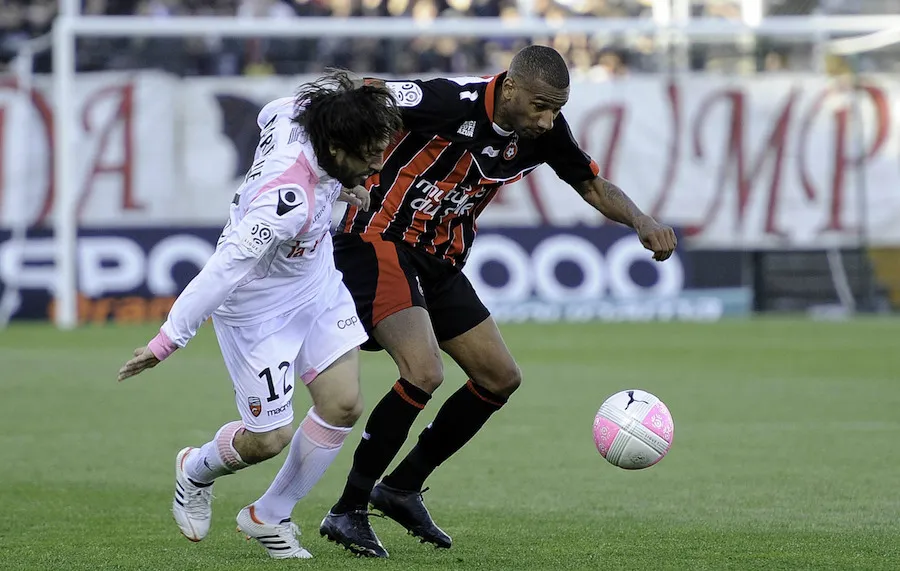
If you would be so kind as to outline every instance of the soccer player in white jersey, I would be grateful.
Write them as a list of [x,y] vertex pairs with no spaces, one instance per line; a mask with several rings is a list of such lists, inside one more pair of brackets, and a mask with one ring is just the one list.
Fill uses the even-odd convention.
[[[260,140],[253,163],[231,205],[230,214],[213,255],[177,299],[158,334],[118,371],[120,381],[155,366],[187,343],[210,315],[234,389],[241,420],[227,423],[202,447],[186,447],[176,455],[173,515],[184,536],[195,542],[207,536],[211,517],[212,486],[215,479],[276,456],[290,443],[287,459],[265,494],[237,514],[238,529],[261,543],[273,558],[311,558],[299,542],[297,526],[289,520],[294,506],[316,484],[335,457],[362,410],[359,383],[358,348],[367,338],[351,298],[334,263],[329,230],[333,204],[339,197],[358,205],[367,201],[365,190],[354,190],[371,174],[381,169],[383,153],[400,125],[400,115],[390,91],[378,86],[356,87],[344,72],[334,72],[315,82],[302,86],[296,98],[275,99],[259,112]],[[293,433],[292,397],[299,380],[307,386],[314,404]]]

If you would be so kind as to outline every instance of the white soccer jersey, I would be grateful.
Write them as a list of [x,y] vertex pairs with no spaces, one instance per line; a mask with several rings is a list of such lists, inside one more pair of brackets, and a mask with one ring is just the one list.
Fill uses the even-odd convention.
[[213,313],[224,323],[237,326],[259,323],[291,311],[325,290],[335,288],[342,277],[334,266],[332,242],[329,230],[333,206],[342,188],[341,183],[326,174],[319,166],[312,148],[302,128],[291,120],[294,102],[291,98],[282,98],[267,104],[257,116],[261,134],[253,163],[230,208],[230,218],[223,230],[214,253],[199,273],[188,285],[175,302],[161,330],[171,342],[181,348],[195,335],[200,325]]

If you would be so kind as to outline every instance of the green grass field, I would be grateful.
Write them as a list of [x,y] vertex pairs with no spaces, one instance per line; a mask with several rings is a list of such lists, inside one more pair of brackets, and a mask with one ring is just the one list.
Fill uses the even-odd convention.
[[[0,333],[0,507],[0,570],[131,570],[366,569],[405,570],[495,569],[870,570],[900,570],[900,320],[863,320],[837,324],[775,319],[713,324],[643,324],[521,325],[504,327],[505,335],[524,372],[524,386],[473,442],[434,474],[426,500],[436,519],[454,538],[454,548],[443,552],[418,544],[390,520],[373,521],[392,558],[362,561],[318,537],[317,525],[340,491],[359,433],[358,427],[323,481],[293,512],[313,561],[270,562],[259,545],[243,541],[234,528],[235,513],[264,490],[285,456],[218,481],[212,528],[208,539],[195,545],[181,537],[170,515],[174,453],[184,445],[204,443],[221,424],[236,417],[232,392],[209,326],[190,346],[156,369],[123,384],[115,383],[116,368],[153,334],[155,328],[92,328],[64,334],[45,326],[17,326]],[[659,465],[641,472],[625,472],[606,463],[594,449],[591,428],[594,413],[607,395],[626,388],[643,388],[660,396],[672,411],[676,426],[673,450]],[[363,380],[368,409],[396,379],[393,364],[384,354],[365,354]],[[450,365],[439,402],[466,379]],[[420,418],[416,433],[439,409],[434,401]],[[301,417],[310,401],[300,392],[294,408]]]

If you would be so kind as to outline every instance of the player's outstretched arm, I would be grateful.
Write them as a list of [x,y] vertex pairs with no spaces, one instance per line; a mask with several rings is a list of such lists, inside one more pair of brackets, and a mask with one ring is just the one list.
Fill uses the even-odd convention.
[[677,242],[673,228],[658,222],[652,217],[643,213],[625,193],[614,184],[598,176],[591,179],[573,185],[576,191],[593,207],[609,219],[632,227],[637,233],[644,247],[653,252],[653,259],[660,261],[668,259],[675,250]]
[[137,348],[132,358],[119,370],[117,381],[121,381],[155,366],[183,346],[195,335],[199,327],[228,296],[238,284],[257,264],[258,258],[245,255],[230,244],[216,250],[201,270],[177,298],[167,319],[156,336],[146,346]]
[[[304,193],[289,187],[274,189],[256,201],[253,207],[241,221],[225,238],[198,274],[179,295],[158,334],[146,346],[135,350],[134,357],[121,368],[118,377],[120,381],[157,365],[195,336],[199,328],[229,296],[267,253],[298,233],[306,223],[310,206],[303,198]],[[294,198],[288,206],[281,198],[282,192],[289,192]]]
[[117,380],[121,381],[155,366],[185,344],[195,335],[199,327],[228,296],[242,279],[255,267],[259,258],[241,251],[232,244],[227,243],[216,250],[201,270],[177,298],[167,319],[156,336],[146,346],[135,349],[133,357],[120,368]]

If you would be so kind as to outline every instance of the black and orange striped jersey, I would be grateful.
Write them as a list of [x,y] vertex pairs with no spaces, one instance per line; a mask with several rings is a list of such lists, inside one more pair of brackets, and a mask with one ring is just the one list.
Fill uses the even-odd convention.
[[501,129],[493,122],[495,92],[501,84],[504,74],[493,77],[442,78],[429,80],[386,81],[401,109],[404,127],[386,151],[383,169],[365,182],[372,199],[369,211],[348,207],[339,227],[341,232],[382,235],[387,240],[402,241],[462,267],[475,237],[476,219],[503,185],[519,180],[542,164],[547,163],[563,181],[574,184],[591,179],[599,173],[597,165],[577,144],[563,115],[559,115],[550,131],[534,139],[524,139]]

